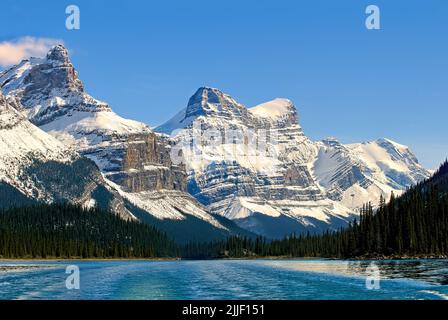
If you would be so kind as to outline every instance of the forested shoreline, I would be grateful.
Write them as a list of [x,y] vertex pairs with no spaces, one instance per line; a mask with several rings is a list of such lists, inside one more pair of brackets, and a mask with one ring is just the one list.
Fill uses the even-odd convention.
[[220,259],[224,258],[303,257],[313,257],[347,259],[357,258],[406,257],[448,257],[448,165],[446,161],[431,178],[416,185],[399,197],[392,195],[387,203],[384,198],[374,210],[373,204],[366,204],[362,209],[358,220],[353,222],[348,228],[319,235],[306,234],[289,236],[281,240],[269,240],[262,237],[246,237],[236,236],[223,240],[204,243],[192,242],[185,244],[175,243],[169,236],[148,224],[135,221],[125,221],[108,211],[96,208],[88,209],[78,206],[66,204],[42,204],[0,210],[0,258],[25,258],[34,259],[59,258],[63,259],[84,258],[102,259],[119,258],[149,258]]
[[445,162],[431,178],[416,185],[408,190],[400,197],[395,197],[392,193],[390,199],[387,203],[383,197],[376,209],[370,203],[365,205],[361,210],[359,220],[353,222],[348,228],[319,235],[292,235],[282,240],[276,240],[269,242],[262,238],[253,239],[245,238],[231,238],[226,241],[201,244],[189,244],[184,252],[186,256],[202,258],[239,257],[315,257],[344,259],[357,258],[417,257],[448,257],[448,162]]

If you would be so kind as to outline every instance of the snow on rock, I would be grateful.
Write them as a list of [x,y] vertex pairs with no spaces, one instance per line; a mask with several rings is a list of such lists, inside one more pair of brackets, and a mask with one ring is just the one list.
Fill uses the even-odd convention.
[[171,134],[177,130],[186,127],[190,126],[195,118],[194,116],[186,117],[186,113],[187,109],[185,108],[179,112],[174,116],[167,122],[157,128],[156,130],[161,133],[167,134]]
[[[329,229],[334,221],[349,221],[362,205],[368,201],[378,202],[380,195],[387,196],[393,191],[399,193],[409,185],[429,176],[429,172],[419,165],[414,155],[406,147],[385,139],[371,143],[344,145],[332,138],[316,143],[306,137],[298,122],[297,110],[290,100],[278,98],[251,108],[247,108],[216,88],[202,87],[190,98],[186,108],[170,120],[154,130],[171,134],[177,148],[182,150],[183,160],[189,173],[189,191],[212,212],[234,220],[244,227],[255,213],[272,218],[287,217],[312,229],[317,220],[328,224]],[[226,134],[239,131],[239,139],[226,140]],[[261,141],[265,141],[262,152],[255,147]],[[254,231],[263,233],[264,227],[259,225]],[[262,136],[268,130],[268,136]]]
[[344,145],[333,139],[328,139],[318,143],[319,151],[313,165],[313,174],[321,186],[325,188],[330,198],[340,201],[350,208],[357,209],[365,203],[370,201],[375,205],[379,203],[380,195],[387,199],[391,193],[400,194],[409,187],[430,176],[430,171],[421,166],[413,153],[407,147],[387,139],[378,139],[377,141]]
[[[183,114],[190,124],[183,127],[178,117],[155,129],[163,132],[167,127],[179,129],[173,136],[176,146],[181,149],[189,175],[189,191],[212,212],[234,220],[244,226],[244,221],[256,213],[275,218],[285,216],[301,223],[311,224],[306,217],[326,222],[330,222],[332,216],[337,216],[348,221],[352,212],[327,198],[324,191],[311,174],[310,163],[315,157],[318,148],[304,134],[297,122],[297,112],[291,101],[284,99],[279,99],[248,109],[217,89],[202,87],[192,96]],[[225,140],[229,132],[241,139]]]
[[[123,197],[155,217],[163,219],[181,219],[186,214],[192,215],[222,229],[224,227],[193,198],[186,193],[186,176],[183,168],[172,163],[169,156],[170,146],[167,138],[154,133],[149,127],[141,122],[125,119],[114,113],[108,104],[92,97],[85,92],[84,86],[70,60],[67,49],[60,44],[51,49],[45,58],[41,59],[30,58],[0,74],[0,88],[23,105],[21,111],[32,122],[64,144],[73,148],[82,155],[94,161],[102,172],[107,183]],[[213,98],[211,94],[210,99],[210,108],[213,108]],[[87,205],[92,203],[87,199]]]
[[264,118],[277,119],[289,114],[294,107],[292,102],[288,99],[276,98],[276,99],[256,106],[248,109],[250,112],[256,116]]
[[189,100],[186,108],[181,111],[168,121],[155,129],[157,132],[174,135],[178,130],[183,129],[192,125],[195,119],[207,117],[215,117],[218,122],[217,125],[229,122],[237,124],[241,122],[241,120],[250,116],[250,114],[246,108],[237,102],[231,97],[225,94],[216,88],[206,87],[201,87],[196,92]]
[[14,97],[20,101],[29,120],[51,134],[59,138],[63,137],[64,142],[71,142],[76,144],[82,141],[82,146],[76,146],[86,148],[103,141],[110,141],[115,136],[121,137],[131,134],[148,133],[150,129],[145,124],[135,121],[125,119],[115,114],[106,103],[93,98],[85,92],[83,83],[79,80],[78,75],[72,63],[70,62],[67,49],[61,45],[57,45],[47,54],[46,58],[40,59],[33,58],[26,60],[4,72],[0,73],[0,87],[4,93]]
[[[84,159],[68,145],[65,145],[55,138],[34,125],[20,112],[22,106],[11,96],[5,97],[0,91],[0,181],[11,186],[29,198],[50,203],[62,201],[82,205],[89,208],[96,206],[96,200],[92,198],[94,190],[100,187],[110,191],[112,197],[109,209],[116,214],[126,220],[135,218],[124,207],[122,199],[109,189],[97,168],[93,166],[84,169],[84,173],[79,173],[74,166],[76,162]],[[50,162],[53,170],[59,166],[62,173],[72,167],[70,174],[63,179],[59,180],[50,179],[50,182],[42,182],[36,173],[30,174],[29,169],[36,165],[44,166]],[[67,190],[67,184],[71,184],[71,190]]]
[[[14,186],[25,194],[30,195],[36,190],[34,185],[29,181],[25,181],[19,178],[22,169],[32,164],[34,160],[47,161],[52,160],[65,163],[72,161],[78,157],[73,151],[66,147],[56,139],[46,133],[32,124],[17,110],[10,105],[7,98],[0,91],[0,180],[1,180]],[[51,196],[38,193],[43,198],[47,198]]]
[[213,216],[208,213],[206,209],[197,202],[193,197],[186,193],[174,190],[160,190],[133,192],[125,192],[121,186],[116,184],[109,180],[106,180],[114,189],[119,191],[120,195],[122,196],[134,205],[144,210],[155,217],[162,220],[166,219],[173,220],[182,220],[186,219],[186,215],[194,216],[203,220],[218,228],[227,230],[227,228],[220,224]]
[[[22,142],[17,134],[3,133],[2,147],[11,151],[0,151],[0,155],[11,159],[11,153],[21,155],[39,151],[42,157],[64,157],[66,148],[73,148],[96,163],[110,186],[123,197],[160,219],[182,219],[188,213],[219,227],[219,223],[208,211],[233,219],[243,226],[256,214],[271,218],[287,218],[312,229],[319,222],[331,228],[334,221],[347,223],[360,206],[367,201],[378,202],[380,195],[387,196],[392,192],[400,193],[409,186],[429,176],[430,172],[419,165],[417,159],[407,147],[384,138],[373,142],[344,145],[334,139],[311,141],[304,133],[298,122],[297,110],[290,100],[278,98],[248,109],[228,95],[215,88],[200,87],[189,100],[187,106],[170,120],[155,129],[156,133],[143,123],[122,118],[113,112],[107,103],[97,100],[86,93],[83,84],[69,58],[68,51],[62,46],[56,46],[42,59],[30,58],[11,68],[0,73],[0,90],[8,95],[9,112],[2,112],[0,126],[11,127],[7,130],[27,131],[34,137]],[[50,139],[30,123],[23,121],[22,115],[57,139]],[[174,161],[172,154],[180,155],[182,162]],[[207,210],[186,193],[187,189]],[[6,177],[7,167],[2,174]]]

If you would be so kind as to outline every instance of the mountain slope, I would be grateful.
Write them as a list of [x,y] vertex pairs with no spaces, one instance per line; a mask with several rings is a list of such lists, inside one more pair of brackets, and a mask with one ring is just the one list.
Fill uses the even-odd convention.
[[[448,254],[448,176],[448,161],[444,162],[434,175],[412,187],[399,197],[391,197],[389,203],[383,202],[375,211],[370,204],[364,205],[360,217],[356,223],[345,229],[318,235],[291,235],[283,239],[266,242],[259,239],[254,240],[239,238],[233,238],[213,244],[186,248],[184,255],[191,258],[250,257],[258,257],[287,256],[292,258],[301,257],[319,257],[345,259],[385,259],[437,258],[443,263]],[[434,277],[435,273],[430,272],[431,281],[444,285],[448,284],[446,276],[443,272]]]
[[3,91],[13,97],[22,104],[21,113],[25,114],[32,122],[67,146],[71,147],[84,156],[94,161],[100,169],[108,187],[116,191],[123,199],[157,219],[178,222],[192,216],[220,230],[218,233],[235,234],[233,229],[224,225],[192,197],[186,193],[186,174],[183,166],[174,164],[171,160],[170,153],[171,149],[170,142],[166,137],[156,134],[145,124],[120,117],[105,103],[97,100],[86,93],[83,85],[69,58],[67,49],[60,45],[55,47],[42,59],[31,58],[0,74],[0,85]]
[[[190,99],[182,117],[178,117],[155,129],[166,134],[168,129],[178,129],[173,138],[176,142],[176,148],[181,149],[186,167],[189,173],[189,191],[213,212],[231,219],[243,228],[271,237],[283,237],[284,230],[293,231],[309,230],[317,232],[328,227],[347,224],[350,219],[351,211],[325,196],[325,192],[312,177],[309,165],[318,148],[306,137],[297,122],[297,115],[292,103],[285,99],[278,99],[263,105],[248,109],[217,89],[204,87],[199,89]],[[290,224],[285,228],[279,225]]]
[[[212,229],[218,229],[217,235],[239,233],[238,229],[216,215],[234,220],[240,227],[271,237],[282,237],[285,233],[306,231],[319,232],[348,224],[363,203],[370,201],[377,203],[381,195],[399,194],[409,186],[429,176],[429,172],[419,165],[417,160],[408,148],[386,139],[365,143],[345,145],[333,139],[315,142],[306,136],[298,122],[297,110],[289,99],[276,99],[248,109],[228,95],[215,88],[202,87],[191,97],[186,107],[173,118],[153,131],[143,123],[122,118],[113,112],[109,105],[88,95],[64,47],[56,46],[42,59],[32,58],[0,73],[0,88],[7,95],[12,108],[58,140],[66,148],[71,148],[94,162],[101,172],[101,185],[134,208],[149,215],[148,219],[172,223],[197,219]],[[42,189],[55,184],[46,174],[60,165],[53,165],[50,158],[41,163],[36,161],[25,174],[39,179],[29,183]],[[83,184],[73,195],[80,198],[82,186],[88,189],[88,184]],[[57,188],[50,188],[53,195],[62,198],[67,196],[56,194]],[[82,159],[78,168],[90,167]],[[5,122],[13,124],[15,120],[7,118]],[[11,180],[18,179],[14,174]]]
[[381,195],[386,196],[392,191],[400,193],[412,184],[428,176],[429,172],[419,165],[417,160],[408,148],[384,139],[371,143],[344,145],[333,139],[315,142],[306,137],[298,122],[297,112],[293,103],[286,99],[276,99],[251,108],[246,108],[228,95],[214,88],[202,87],[190,98],[187,107],[170,120],[154,130],[172,135],[176,150],[181,151],[183,163],[189,173],[189,192],[213,212],[234,220],[242,227],[271,237],[277,237],[293,232],[307,231],[316,232],[346,225],[365,201],[378,202]]
[[[384,203],[375,210],[369,204],[363,208],[358,224],[336,233],[317,237],[306,237],[276,244],[279,248],[283,246],[283,250],[289,252],[299,252],[303,256],[318,256],[344,258],[361,257],[365,258],[404,257],[435,257],[446,258],[448,251],[448,242],[446,236],[448,232],[448,162],[445,162],[433,176],[417,184],[398,197],[391,197],[389,203]],[[447,283],[445,278],[441,283]]]
[[313,174],[321,186],[326,189],[328,197],[341,203],[351,208],[359,208],[365,203],[371,201],[377,204],[381,195],[387,198],[392,191],[399,195],[407,188],[428,177],[430,172],[422,167],[409,148],[387,139],[380,139],[376,141],[363,143],[344,145],[333,138],[316,143],[319,151],[313,165]]
[[[11,97],[5,97],[0,91],[0,179],[1,207],[19,206],[23,204],[29,204],[37,202],[68,202],[85,206],[90,206],[94,204],[113,211],[125,219],[133,219],[132,215],[124,207],[124,203],[120,197],[112,192],[106,185],[96,165],[91,161],[82,157],[50,135],[33,125],[16,108],[21,105]],[[110,197],[107,203],[103,200],[106,196]]]

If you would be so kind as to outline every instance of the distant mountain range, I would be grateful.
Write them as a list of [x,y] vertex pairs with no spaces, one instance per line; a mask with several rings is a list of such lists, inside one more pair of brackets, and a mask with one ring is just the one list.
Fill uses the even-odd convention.
[[[191,98],[186,108],[169,121],[154,130],[170,135],[183,152],[188,171],[189,191],[213,213],[221,215],[233,220],[246,229],[272,237],[281,237],[288,233],[304,231],[320,231],[345,225],[365,202],[378,203],[381,195],[387,198],[391,192],[397,194],[421,180],[429,177],[430,172],[421,166],[409,148],[387,139],[382,139],[372,142],[344,145],[333,138],[315,142],[306,137],[298,122],[297,110],[291,101],[284,99],[276,99],[248,109],[217,89],[204,87],[199,89]],[[215,132],[222,138],[229,132],[251,132],[251,143],[240,140],[237,151],[233,152],[235,144],[225,143],[197,143],[198,130],[209,134]],[[260,140],[265,142],[268,153],[257,154],[257,150],[247,147]],[[268,139],[264,137],[267,130],[276,139]]]
[[[357,213],[357,208],[367,201],[378,202],[380,195],[387,196],[392,192],[399,194],[408,187],[429,176],[430,172],[421,166],[409,148],[387,139],[365,143],[345,145],[333,139],[315,142],[306,137],[298,122],[297,110],[290,100],[278,99],[248,109],[217,89],[205,87],[199,89],[190,99],[186,108],[172,119],[153,130],[143,123],[125,119],[114,113],[108,104],[97,100],[86,93],[65,47],[57,45],[43,58],[31,58],[0,73],[0,207],[16,206],[33,202],[64,202],[108,208],[124,219],[138,220],[155,225],[180,241],[221,239],[230,235],[255,233],[274,238],[301,231],[317,232],[346,225]],[[231,142],[219,139],[230,134]]]

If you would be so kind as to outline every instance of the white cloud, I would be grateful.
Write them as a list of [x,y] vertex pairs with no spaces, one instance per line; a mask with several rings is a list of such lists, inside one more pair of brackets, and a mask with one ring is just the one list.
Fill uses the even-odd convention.
[[6,41],[0,42],[0,65],[6,66],[16,64],[22,60],[31,57],[41,57],[45,56],[48,51],[56,44],[63,44],[63,41],[55,39],[48,38],[23,37],[16,40],[10,41]]

